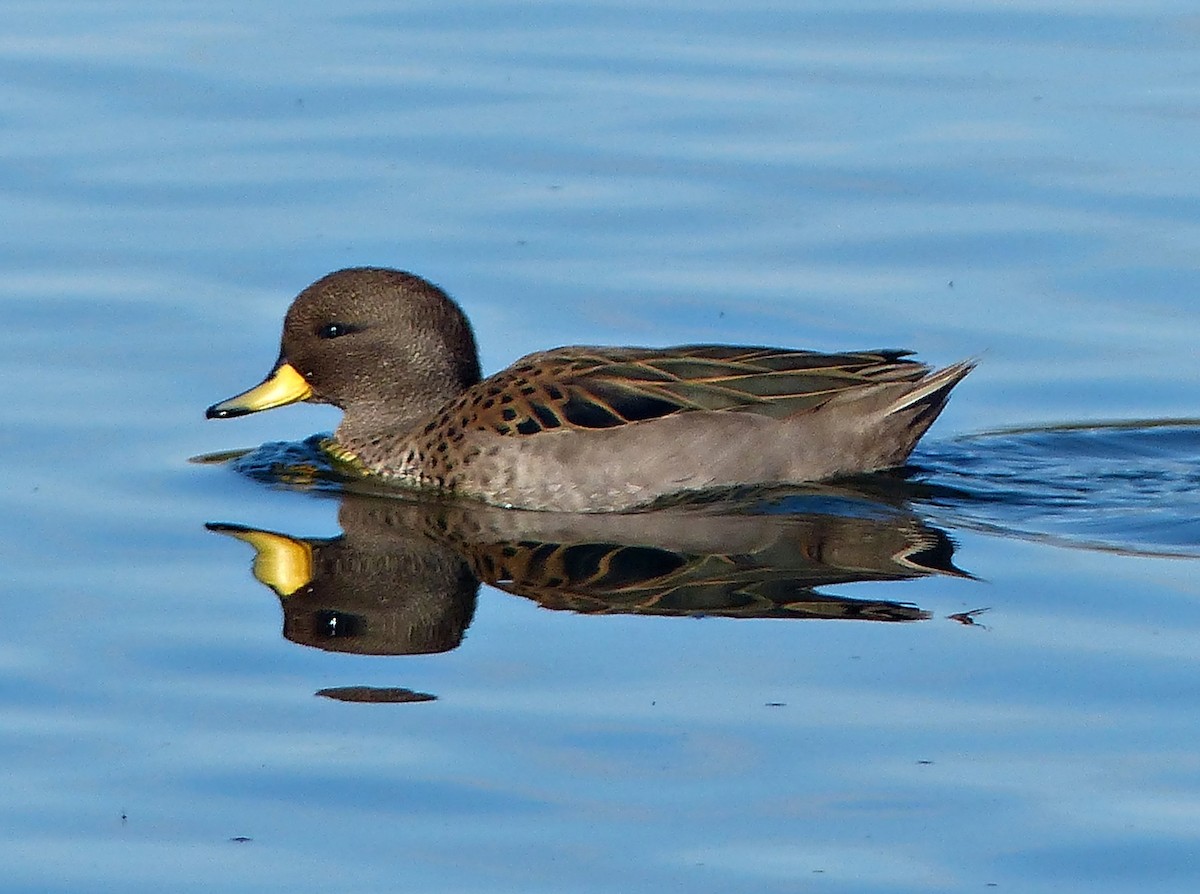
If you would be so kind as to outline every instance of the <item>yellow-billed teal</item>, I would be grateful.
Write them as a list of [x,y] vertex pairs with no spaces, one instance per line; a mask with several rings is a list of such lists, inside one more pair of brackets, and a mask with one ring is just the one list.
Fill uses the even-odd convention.
[[286,314],[279,360],[262,384],[207,409],[208,418],[229,418],[300,401],[333,403],[345,412],[331,445],[332,452],[368,474],[401,484],[439,489],[506,506],[563,511],[620,511],[642,506],[668,494],[730,486],[812,481],[900,466],[944,406],[953,387],[974,367],[969,360],[934,371],[897,350],[828,353],[765,347],[698,345],[663,348],[563,347],[526,356],[507,369],[483,380],[473,333],[464,313],[441,289],[414,274],[381,268],[352,268],[330,273],[299,293]]

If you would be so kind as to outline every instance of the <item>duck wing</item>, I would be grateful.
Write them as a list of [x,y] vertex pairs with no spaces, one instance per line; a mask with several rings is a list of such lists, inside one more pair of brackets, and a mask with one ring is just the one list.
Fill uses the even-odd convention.
[[780,419],[821,406],[834,398],[884,383],[918,382],[930,372],[927,365],[908,359],[909,352],[893,350],[832,353],[762,347],[690,345],[662,349],[567,347],[528,356],[469,390],[458,405],[472,417],[469,427],[488,429],[504,435],[528,435],[559,429],[606,429],[693,411],[744,412]]

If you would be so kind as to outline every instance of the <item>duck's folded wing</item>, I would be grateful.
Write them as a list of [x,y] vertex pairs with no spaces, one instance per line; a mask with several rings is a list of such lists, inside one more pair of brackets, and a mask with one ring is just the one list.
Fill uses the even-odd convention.
[[832,354],[775,348],[696,345],[662,349],[562,348],[525,357],[510,368],[477,386],[471,404],[478,420],[500,434],[526,435],[558,429],[605,429],[691,411],[745,412],[780,418],[820,406],[835,397],[858,389],[889,382],[917,382],[930,371],[926,365],[907,359],[907,352],[890,350]]

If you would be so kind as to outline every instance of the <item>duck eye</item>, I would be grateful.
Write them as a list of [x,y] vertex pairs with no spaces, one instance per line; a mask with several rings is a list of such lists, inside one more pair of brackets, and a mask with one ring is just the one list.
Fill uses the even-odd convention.
[[319,339],[332,339],[356,332],[361,328],[350,324],[333,322],[325,324],[318,328],[316,333]]

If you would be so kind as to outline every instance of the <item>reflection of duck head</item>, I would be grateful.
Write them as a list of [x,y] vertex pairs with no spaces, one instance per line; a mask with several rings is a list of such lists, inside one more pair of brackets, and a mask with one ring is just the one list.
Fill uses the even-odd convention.
[[473,615],[479,582],[454,550],[433,542],[408,528],[408,513],[398,519],[392,510],[406,505],[393,501],[346,499],[339,516],[346,534],[330,539],[303,539],[235,525],[215,524],[207,527],[249,543],[255,550],[254,577],[275,591],[283,609],[283,634],[288,640],[330,651],[383,655],[434,653],[456,648]]
[[277,593],[284,609],[284,636],[296,642],[331,650],[373,654],[408,654],[449,650],[458,645],[473,614],[479,580],[547,607],[582,612],[754,618],[848,618],[901,621],[928,617],[915,606],[880,600],[858,600],[815,592],[822,585],[860,581],[903,580],[937,573],[961,575],[951,562],[953,547],[947,535],[908,513],[873,503],[866,512],[809,511],[786,514],[730,514],[717,505],[675,507],[628,515],[521,512],[462,502],[428,501],[344,494],[338,513],[343,535],[330,539],[305,539],[232,525],[210,525],[255,547],[254,575]]

